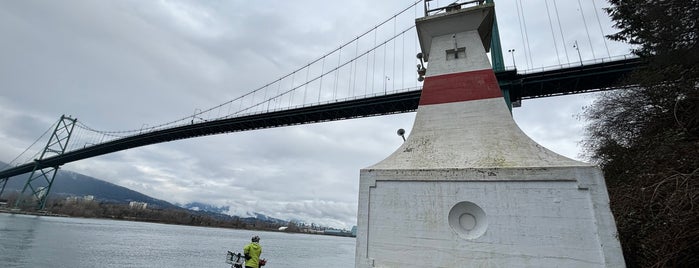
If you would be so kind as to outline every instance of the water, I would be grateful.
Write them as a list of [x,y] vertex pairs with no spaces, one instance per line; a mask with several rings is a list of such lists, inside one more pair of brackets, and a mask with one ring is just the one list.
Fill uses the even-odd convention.
[[262,257],[268,260],[266,268],[289,267],[354,267],[355,238],[328,236],[211,228],[110,220],[31,216],[0,213],[0,267],[6,268],[17,267],[69,267],[73,268],[86,267],[231,267],[225,263],[226,250],[240,252],[254,234],[260,235],[263,249]]

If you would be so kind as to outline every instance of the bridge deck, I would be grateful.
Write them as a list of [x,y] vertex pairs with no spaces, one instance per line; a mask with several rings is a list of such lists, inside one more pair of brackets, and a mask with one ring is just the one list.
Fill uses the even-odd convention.
[[[416,110],[422,90],[415,90],[401,93],[316,105],[298,108],[197,123],[154,131],[98,144],[0,171],[0,178],[7,178],[47,167],[57,167],[66,163],[137,147],[170,141],[210,135],[259,129],[330,121],[408,112]],[[508,90],[512,101],[533,98],[598,91],[623,86],[621,78],[637,68],[642,67],[642,61],[637,58],[526,74],[517,74],[515,70],[496,73],[502,90]]]

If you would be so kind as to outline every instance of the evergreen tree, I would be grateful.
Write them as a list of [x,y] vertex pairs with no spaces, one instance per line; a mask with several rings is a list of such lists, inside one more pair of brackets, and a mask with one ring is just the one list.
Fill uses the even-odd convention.
[[616,219],[619,235],[628,267],[699,267],[699,198],[699,65],[699,49],[697,45],[699,34],[699,0],[667,0],[663,1],[639,0],[609,0],[611,7],[606,10],[620,31],[607,37],[613,40],[628,42],[634,46],[633,52],[647,62],[646,67],[627,78],[634,86],[603,93],[582,115],[589,121],[586,131],[585,148],[587,155],[602,166],[608,186],[611,207]]

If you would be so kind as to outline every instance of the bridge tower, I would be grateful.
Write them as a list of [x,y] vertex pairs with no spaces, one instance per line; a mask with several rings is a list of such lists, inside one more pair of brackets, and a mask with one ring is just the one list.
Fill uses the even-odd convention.
[[[36,206],[37,211],[44,209],[46,201],[50,192],[56,173],[60,169],[58,165],[45,168],[39,168],[35,167],[24,186],[22,191],[15,203],[15,207],[24,206],[26,201],[24,197],[25,192],[29,192],[31,200]],[[75,119],[62,115],[58,121],[54,130],[39,158],[35,160],[35,163],[41,162],[45,158],[52,156],[63,154],[65,152],[77,119]]]
[[490,45],[494,15],[494,4],[471,0],[433,9],[425,8],[426,17],[416,19],[422,59],[429,63],[413,128],[405,143],[384,160],[360,171],[356,267],[621,267],[625,266],[601,170],[596,166],[567,158],[542,147],[521,131],[512,118],[486,54]]

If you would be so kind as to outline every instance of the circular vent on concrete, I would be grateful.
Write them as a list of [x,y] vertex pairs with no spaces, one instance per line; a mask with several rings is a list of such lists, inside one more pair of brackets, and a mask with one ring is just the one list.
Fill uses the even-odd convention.
[[463,201],[453,206],[448,215],[448,221],[450,226],[461,238],[468,239],[474,239],[479,237],[485,233],[488,224],[485,212],[477,205],[471,202]]

